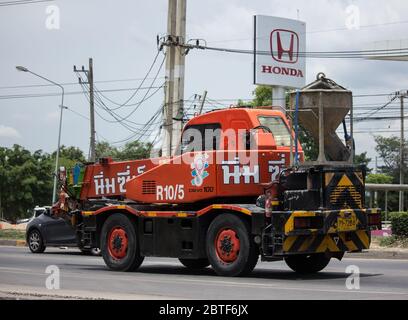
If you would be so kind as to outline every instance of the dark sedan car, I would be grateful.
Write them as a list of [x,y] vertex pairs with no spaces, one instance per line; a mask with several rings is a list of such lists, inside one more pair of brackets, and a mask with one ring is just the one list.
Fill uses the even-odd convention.
[[99,254],[99,249],[96,248],[92,249],[86,249],[79,246],[75,231],[70,224],[61,218],[52,216],[50,212],[50,207],[36,207],[34,210],[34,214],[26,228],[26,239],[30,250],[34,253],[43,253],[47,246],[62,247],[78,247],[82,252],[95,255]]

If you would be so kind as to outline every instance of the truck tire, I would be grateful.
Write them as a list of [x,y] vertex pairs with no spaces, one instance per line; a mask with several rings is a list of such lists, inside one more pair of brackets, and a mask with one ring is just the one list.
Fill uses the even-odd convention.
[[284,259],[287,265],[294,271],[300,274],[309,274],[316,273],[324,269],[329,263],[331,258],[326,256],[324,253],[315,253],[317,254],[305,255],[295,255],[289,256]]
[[44,242],[41,234],[37,229],[33,229],[31,230],[30,230],[27,236],[27,240],[29,248],[32,253],[42,253],[45,251],[46,247],[44,244]]
[[199,259],[179,259],[179,260],[183,265],[189,269],[196,270],[205,268],[209,266],[210,264],[208,260],[209,259],[203,258]]
[[250,235],[249,227],[245,221],[233,214],[228,213],[217,216],[210,225],[207,232],[206,243],[207,256],[211,265],[217,274],[221,276],[242,276],[250,273],[255,267],[259,257],[259,250]]
[[101,250],[98,248],[94,248],[90,249],[86,248],[86,249],[84,248],[80,248],[80,250],[83,254],[93,256],[100,256],[101,254]]
[[106,264],[111,270],[118,271],[134,271],[142,264],[144,257],[140,255],[140,248],[135,223],[126,215],[119,213],[115,213],[108,218],[103,225],[101,233],[101,250],[103,258]]

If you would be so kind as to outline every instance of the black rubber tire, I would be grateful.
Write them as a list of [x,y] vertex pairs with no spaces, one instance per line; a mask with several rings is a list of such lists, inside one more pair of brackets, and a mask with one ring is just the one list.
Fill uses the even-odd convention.
[[[46,247],[44,244],[44,241],[42,236],[39,230],[35,229],[31,229],[33,230],[30,230],[27,236],[27,243],[29,248],[32,253],[42,253],[45,251]],[[36,242],[37,245],[35,245],[33,237],[34,237],[39,240],[37,241]]]
[[[225,213],[216,217],[212,222],[207,230],[206,245],[207,257],[212,267],[217,274],[221,276],[243,276],[249,274],[256,266],[259,256],[259,248],[254,242],[250,234],[250,229],[247,223],[242,219],[236,215],[227,213]],[[237,259],[229,264],[221,261],[216,253],[215,242],[216,237],[219,231],[226,228],[233,229],[237,235],[240,242],[240,250]]]
[[[136,224],[126,215],[119,213],[115,213],[108,218],[103,225],[101,233],[101,252],[104,260],[109,269],[116,271],[134,271],[142,264],[144,257],[140,255],[140,251],[139,242],[136,230]],[[111,230],[116,227],[122,227],[126,232],[128,239],[128,249],[125,257],[119,260],[111,256],[108,249],[108,237]]]
[[284,259],[287,265],[294,271],[300,274],[311,274],[316,273],[324,269],[329,263],[331,258],[326,256],[324,253],[316,253],[318,254],[304,255],[295,255],[289,256]]
[[203,258],[199,259],[179,259],[179,260],[185,267],[189,269],[196,270],[202,269],[208,267],[210,264],[207,258]]
[[95,248],[89,249],[80,248],[80,250],[83,254],[93,256],[101,256],[101,250],[99,248]]

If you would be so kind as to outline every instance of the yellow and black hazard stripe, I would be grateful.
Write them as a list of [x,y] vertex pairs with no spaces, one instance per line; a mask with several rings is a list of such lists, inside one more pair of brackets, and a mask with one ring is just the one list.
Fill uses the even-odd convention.
[[364,181],[362,172],[347,171],[349,172],[331,172],[325,173],[325,184],[327,192],[327,203],[329,207],[336,208],[356,208],[362,209],[364,206]]
[[[367,210],[365,209],[360,210],[360,209],[355,210],[351,209],[342,209],[340,210],[311,211],[294,211],[286,215],[284,222],[284,226],[283,230],[286,235],[290,235],[292,232],[296,232],[295,228],[294,221],[297,217],[316,217],[318,216],[323,218],[323,225],[321,229],[324,233],[336,233],[343,230],[338,230],[337,227],[338,218],[349,216],[354,216],[356,219],[356,223],[355,230],[367,227]],[[312,231],[314,229],[307,229]]]
[[343,210],[326,211],[326,217],[324,222],[324,226],[323,230],[324,230],[328,233],[335,233],[342,230],[337,230],[337,225],[336,225],[339,217],[341,218],[347,216],[354,216],[356,219],[356,230],[358,225],[365,227],[367,224],[367,215],[366,210],[341,209]]
[[370,242],[370,232],[365,230],[357,230],[359,231],[344,233],[322,234],[309,235],[289,236],[284,239],[283,246],[283,254],[289,254],[302,253],[306,254],[328,252],[337,252],[358,251],[369,248]]

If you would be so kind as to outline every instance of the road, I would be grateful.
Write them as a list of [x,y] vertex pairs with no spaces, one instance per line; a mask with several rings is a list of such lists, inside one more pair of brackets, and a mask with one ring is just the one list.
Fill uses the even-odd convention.
[[[31,254],[26,247],[0,247],[0,298],[25,298],[32,299],[55,298],[128,299],[295,299],[408,299],[408,260],[344,258],[341,262],[333,260],[323,272],[310,276],[300,276],[293,272],[282,262],[259,262],[255,270],[249,277],[237,278],[217,277],[210,267],[202,271],[189,271],[175,259],[161,258],[147,258],[138,272],[127,273],[108,271],[101,257],[84,256],[76,249],[47,248],[45,254]],[[45,271],[48,265],[57,265],[60,271],[60,290],[47,290],[45,284],[48,275]],[[345,284],[349,274],[344,271],[348,265],[357,265],[360,270],[360,289],[348,290]]]

